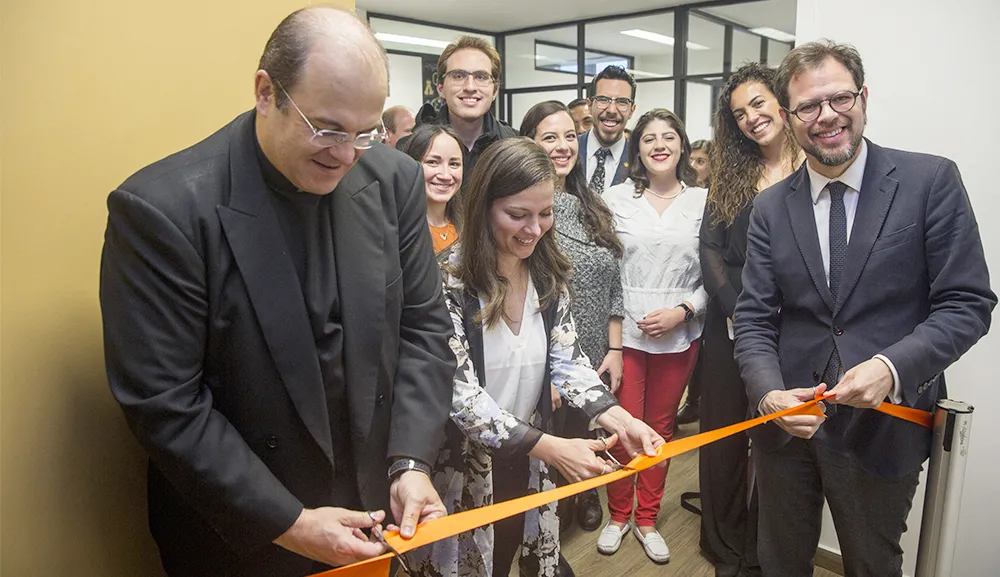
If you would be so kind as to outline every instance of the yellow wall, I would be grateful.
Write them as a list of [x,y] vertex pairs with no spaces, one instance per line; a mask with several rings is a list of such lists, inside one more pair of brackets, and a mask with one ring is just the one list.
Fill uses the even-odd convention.
[[[144,459],[109,392],[104,371],[98,291],[99,266],[108,192],[136,169],[199,140],[252,106],[255,63],[271,29],[289,12],[303,5],[306,0],[173,0],[165,3],[128,0],[3,0],[0,9],[0,152],[0,284],[0,573],[6,576],[57,575],[92,577],[160,575],[157,555],[146,525]],[[353,7],[353,0],[340,0],[333,3]]]

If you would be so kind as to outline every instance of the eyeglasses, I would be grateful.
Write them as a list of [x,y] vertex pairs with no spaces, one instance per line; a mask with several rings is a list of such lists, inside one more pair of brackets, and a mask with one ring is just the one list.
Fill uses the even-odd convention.
[[624,112],[630,109],[633,105],[633,100],[628,98],[622,97],[612,99],[612,98],[605,96],[593,96],[591,99],[598,109],[607,109],[613,101],[617,108],[617,109]]
[[316,129],[277,80],[272,78],[279,88],[313,133],[309,140],[310,144],[323,148],[329,148],[338,146],[353,139],[354,149],[365,150],[372,148],[375,143],[384,141],[387,135],[384,125],[377,129],[355,135],[339,131],[323,129]]
[[861,92],[844,91],[839,92],[828,98],[817,101],[808,102],[801,104],[793,110],[786,110],[791,114],[795,115],[801,122],[810,122],[815,120],[822,114],[822,105],[827,102],[832,110],[839,113],[844,113],[849,111],[855,106],[857,99]]
[[474,79],[475,84],[481,87],[487,87],[493,84],[495,80],[494,76],[490,73],[483,70],[473,71],[469,71],[461,69],[454,69],[444,74],[445,80],[451,81],[456,84],[465,84],[470,76]]

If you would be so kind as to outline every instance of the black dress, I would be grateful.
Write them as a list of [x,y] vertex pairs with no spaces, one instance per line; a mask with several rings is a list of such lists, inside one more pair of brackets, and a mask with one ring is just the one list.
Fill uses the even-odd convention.
[[[710,297],[706,316],[701,354],[704,360],[702,379],[701,430],[705,431],[727,426],[744,420],[748,414],[747,396],[733,352],[727,321],[733,315],[737,299],[742,289],[741,276],[745,260],[751,204],[741,209],[732,225],[716,223],[707,206],[700,233],[700,255],[704,286]],[[756,498],[748,499],[749,438],[744,432],[701,448],[699,458],[699,466],[702,512],[701,549],[715,563],[717,577],[733,575],[761,575],[756,551],[757,515]]]

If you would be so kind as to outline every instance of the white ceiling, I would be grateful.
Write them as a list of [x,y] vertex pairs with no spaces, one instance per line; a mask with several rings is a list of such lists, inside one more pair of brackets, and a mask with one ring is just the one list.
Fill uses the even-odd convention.
[[[672,75],[672,46],[620,34],[623,30],[640,29],[673,37],[674,18],[672,13],[603,21],[587,24],[585,29],[587,49],[637,57],[634,66],[637,76]],[[388,15],[413,17],[422,20],[437,16],[438,23],[481,28],[483,24],[469,18],[482,16],[468,8],[473,4],[483,4],[482,13],[494,14],[497,2],[480,0],[428,0],[421,15],[412,10],[414,3],[397,0],[357,0],[357,6]],[[794,34],[796,0],[762,0],[743,4],[709,8],[704,11],[750,28],[768,26]],[[689,41],[709,49],[691,51],[688,65],[690,74],[708,73],[722,70],[724,33],[723,26],[692,14],[689,24]],[[533,39],[573,46],[577,45],[577,28],[573,25],[507,37],[508,66],[513,58],[536,59]],[[449,42],[462,33],[451,29],[372,18],[374,31],[420,37]],[[756,58],[758,41],[755,36],[741,33],[734,40],[734,63]],[[502,11],[506,20],[494,20],[495,29],[510,30],[520,26],[539,24],[527,19],[531,11],[510,9]],[[440,49],[384,42],[389,49],[438,54]],[[599,4],[605,10],[598,13],[596,3],[588,1],[579,3],[580,11],[591,7],[596,14],[606,13],[606,1]],[[584,17],[579,10],[561,13],[562,20]],[[504,5],[517,7],[536,0],[504,0]],[[391,5],[410,6],[411,12],[389,12]],[[652,6],[645,0],[644,10]],[[626,5],[633,0],[618,0]],[[448,11],[449,6],[456,6],[453,12]]]
[[[617,0],[612,3],[607,0],[575,0],[555,4],[560,10],[542,10],[536,0],[424,0],[356,0],[357,8],[372,12],[488,31],[497,32],[561,22],[698,3],[698,0]],[[796,0],[767,0],[745,4],[710,8],[704,10],[750,27],[769,26],[794,33]]]
[[356,0],[356,7],[374,12],[488,31],[498,32],[534,26],[601,16],[618,13],[630,13],[661,7],[668,7],[693,3],[689,0],[616,0],[612,3],[607,0],[574,0],[546,5],[541,5],[535,0]]

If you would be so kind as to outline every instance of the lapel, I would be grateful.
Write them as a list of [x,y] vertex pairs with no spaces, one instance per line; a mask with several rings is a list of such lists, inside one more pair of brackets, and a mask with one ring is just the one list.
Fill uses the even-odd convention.
[[898,186],[898,181],[888,176],[896,167],[882,149],[868,141],[868,155],[850,239],[839,292],[841,296],[834,310],[834,316],[839,312],[857,284],[875,241],[879,235]]
[[628,175],[628,148],[629,144],[628,139],[625,139],[625,147],[620,158],[616,172],[612,182],[612,185],[620,184],[625,181]]
[[237,120],[236,134],[230,143],[230,201],[228,206],[218,206],[217,210],[225,235],[247,289],[253,309],[276,367],[294,405],[307,429],[331,462],[333,458],[331,434],[325,393],[314,341],[300,284],[268,195],[272,194],[264,181],[253,144],[254,114],[253,110]]
[[589,137],[591,131],[588,131],[579,136],[578,139],[579,156],[584,175],[586,178],[587,170],[588,153],[587,149]]
[[359,164],[347,173],[333,193],[333,218],[335,253],[339,295],[342,305],[341,316],[344,333],[344,364],[352,434],[358,439],[368,439],[378,395],[379,373],[386,307],[386,283],[383,252],[385,228],[382,209],[380,183],[367,176],[365,169]]
[[463,312],[463,324],[467,341],[470,349],[469,353],[481,388],[486,389],[486,379],[482,325],[472,320],[480,311],[479,299],[466,290],[463,290],[464,301]]
[[804,162],[798,170],[789,180],[791,191],[786,197],[786,205],[793,234],[806,266],[816,288],[827,305],[832,311],[834,307],[833,297],[829,289],[823,264],[810,189],[810,180]]

